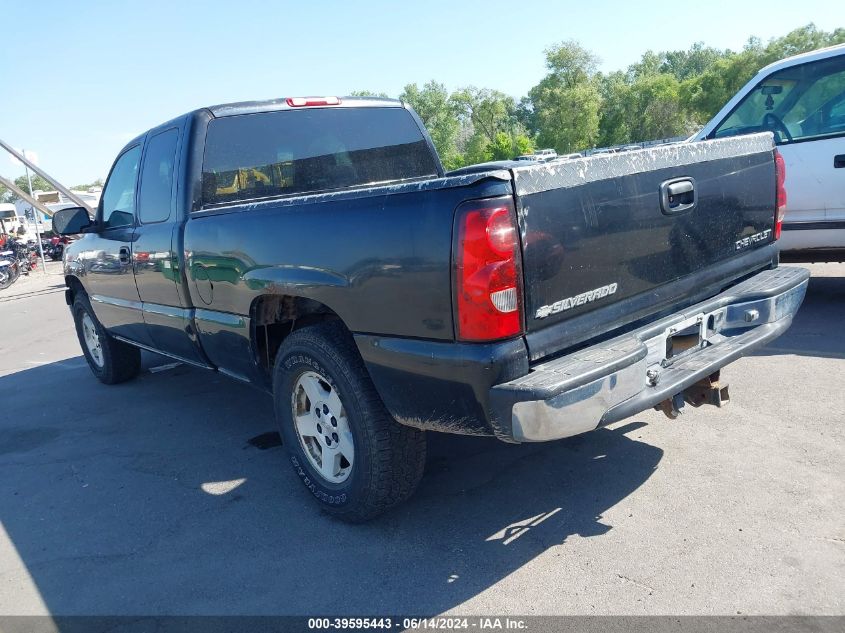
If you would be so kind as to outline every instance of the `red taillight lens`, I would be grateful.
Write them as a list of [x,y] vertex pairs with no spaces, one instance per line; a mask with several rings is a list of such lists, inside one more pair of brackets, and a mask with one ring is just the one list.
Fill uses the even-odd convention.
[[457,239],[455,250],[457,338],[466,341],[490,341],[518,335],[522,332],[522,277],[518,233],[513,205],[509,198],[463,204],[456,213]]
[[780,239],[782,229],[782,225],[785,213],[787,201],[787,197],[785,185],[786,172],[784,159],[777,150],[774,150],[776,178],[776,216],[774,232],[774,240]]

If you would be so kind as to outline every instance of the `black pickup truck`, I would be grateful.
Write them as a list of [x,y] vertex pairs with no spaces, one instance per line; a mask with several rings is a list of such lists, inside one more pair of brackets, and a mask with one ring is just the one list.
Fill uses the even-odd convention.
[[84,355],[94,374],[107,385],[124,381],[139,373],[141,349],[153,350],[192,365],[218,371],[272,393],[278,423],[295,472],[324,508],[347,520],[366,520],[409,496],[421,478],[425,459],[425,430],[493,436],[508,442],[546,441],[578,434],[655,407],[674,417],[685,404],[720,404],[728,397],[719,368],[785,332],[803,299],[809,274],[803,269],[778,267],[777,242],[785,197],[783,167],[769,134],[672,145],[587,158],[491,163],[445,173],[427,132],[413,111],[398,100],[329,97],[239,103],[200,109],[158,126],[129,143],[114,162],[93,221],[82,208],[59,210],[52,221],[57,232],[84,235],[66,249],[64,264],[67,295]]

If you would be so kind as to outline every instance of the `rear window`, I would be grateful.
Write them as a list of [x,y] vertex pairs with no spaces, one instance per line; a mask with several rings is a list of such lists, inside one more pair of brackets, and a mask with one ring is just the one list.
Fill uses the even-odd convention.
[[410,113],[401,108],[325,108],[321,109],[293,110],[225,117],[211,121],[208,128],[203,166],[203,202],[205,206],[276,196],[328,191],[358,186],[437,176],[437,167],[428,145]]

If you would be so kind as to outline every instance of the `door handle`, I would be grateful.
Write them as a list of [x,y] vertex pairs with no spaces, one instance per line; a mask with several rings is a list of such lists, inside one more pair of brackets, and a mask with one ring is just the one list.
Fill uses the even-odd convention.
[[841,154],[839,155],[835,155],[834,158],[834,168],[845,168],[845,154]]
[[130,252],[129,248],[124,246],[125,247],[120,247],[119,252],[119,262],[122,264],[130,264]]
[[697,193],[695,189],[695,182],[693,178],[689,177],[683,177],[664,181],[660,186],[660,201],[662,213],[668,215],[681,213],[693,209],[697,203]]

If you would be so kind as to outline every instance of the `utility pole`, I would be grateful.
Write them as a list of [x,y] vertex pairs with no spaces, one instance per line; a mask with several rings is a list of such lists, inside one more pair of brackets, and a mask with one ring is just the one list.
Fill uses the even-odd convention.
[[[38,220],[39,222],[39,217],[38,209],[32,207],[34,222],[35,220],[35,228],[37,239],[37,243],[43,272],[47,272],[40,230]],[[35,198],[32,185],[32,182],[28,166],[25,162],[25,168],[29,189],[30,197]],[[25,156],[26,151],[24,149],[20,152]]]

